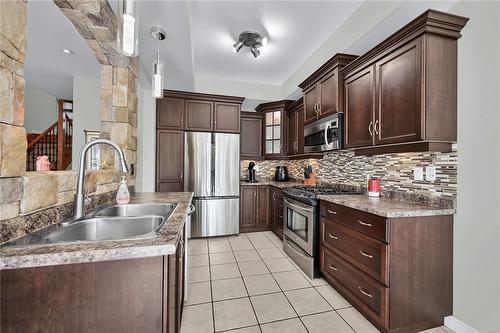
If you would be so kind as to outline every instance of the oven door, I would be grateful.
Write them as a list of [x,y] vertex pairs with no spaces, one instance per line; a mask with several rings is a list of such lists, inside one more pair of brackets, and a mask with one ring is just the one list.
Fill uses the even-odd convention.
[[313,244],[314,222],[314,208],[310,205],[305,204],[285,196],[284,201],[284,207],[283,226],[284,234],[307,253],[313,257]]

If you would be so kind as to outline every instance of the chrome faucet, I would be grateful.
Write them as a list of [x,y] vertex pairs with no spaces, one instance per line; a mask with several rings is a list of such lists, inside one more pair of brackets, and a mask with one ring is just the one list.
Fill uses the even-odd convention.
[[74,203],[74,213],[73,220],[80,219],[83,215],[85,198],[84,193],[84,183],[86,160],[86,152],[93,146],[97,144],[107,144],[114,148],[117,152],[119,156],[120,165],[121,171],[125,173],[128,172],[128,167],[126,163],[125,156],[122,149],[115,143],[109,140],[103,139],[97,139],[86,144],[81,150],[79,156],[79,162],[78,177],[77,186]]

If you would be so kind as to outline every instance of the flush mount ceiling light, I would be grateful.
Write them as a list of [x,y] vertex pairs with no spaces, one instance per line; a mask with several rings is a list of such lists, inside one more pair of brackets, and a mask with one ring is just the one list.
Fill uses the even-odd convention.
[[241,50],[243,46],[249,47],[254,57],[257,58],[260,54],[259,48],[265,45],[267,41],[267,38],[263,37],[258,33],[254,31],[245,31],[240,34],[238,40],[233,46],[233,51],[236,53]]
[[152,89],[153,97],[158,98],[163,98],[163,91],[164,69],[164,65],[162,61],[160,61],[159,50],[160,41],[165,40],[166,38],[166,34],[164,30],[158,27],[152,27],[151,32],[152,38],[157,41],[157,58],[153,61],[152,66],[153,70],[152,77]]
[[61,53],[62,52],[69,55],[75,54],[74,53],[72,50],[68,49],[61,49]]

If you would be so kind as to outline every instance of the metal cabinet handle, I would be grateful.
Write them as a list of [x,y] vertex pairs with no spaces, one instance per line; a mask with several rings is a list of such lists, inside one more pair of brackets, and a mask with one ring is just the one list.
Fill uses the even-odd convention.
[[373,126],[373,122],[371,121],[369,124],[368,128],[370,136],[373,136],[373,128],[372,130]]
[[371,294],[365,291],[360,287],[358,287],[359,291],[364,295],[371,298],[373,297]]
[[362,225],[365,226],[371,227],[372,225],[372,224],[364,222],[360,220],[357,221],[357,222]]
[[194,205],[192,204],[190,204],[190,210],[189,210],[187,215],[190,216],[194,213],[196,209]]
[[338,239],[338,236],[333,235],[329,233],[328,236],[333,239],[336,240]]
[[329,269],[333,270],[334,271],[338,271],[338,268],[334,267],[335,266],[328,265]]
[[321,115],[321,101],[318,101],[318,111]]
[[369,258],[373,259],[373,255],[370,254],[365,252],[364,251],[360,249],[359,251],[361,255],[362,255]]
[[307,209],[307,208],[296,205],[285,199],[284,202],[292,207],[299,209],[303,211],[310,212],[314,211],[313,210],[311,207],[311,209]]
[[336,211],[328,210],[326,211],[331,214],[335,215],[338,213]]
[[379,129],[378,131],[379,127],[379,120],[376,120],[374,127],[375,133],[377,136],[379,133]]

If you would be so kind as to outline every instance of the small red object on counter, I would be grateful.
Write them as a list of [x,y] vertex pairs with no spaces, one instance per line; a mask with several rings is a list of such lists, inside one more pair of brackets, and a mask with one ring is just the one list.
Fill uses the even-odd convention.
[[380,179],[374,178],[372,178],[368,180],[368,195],[371,197],[379,197],[380,195]]

